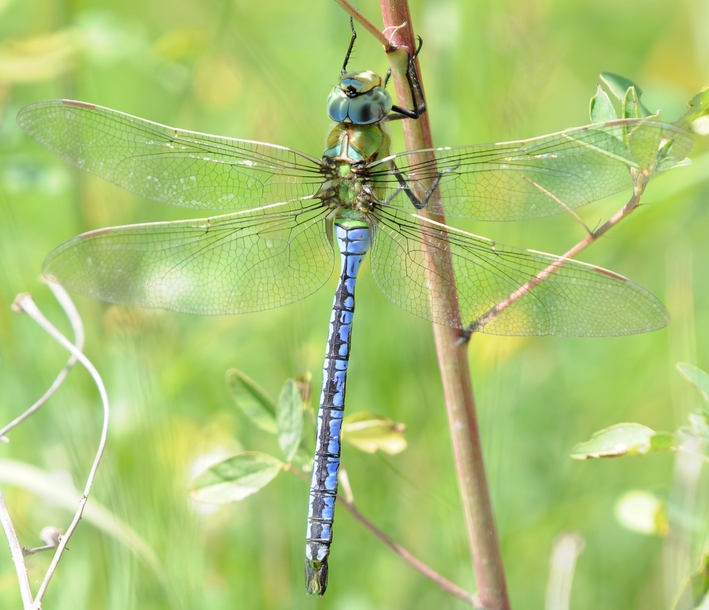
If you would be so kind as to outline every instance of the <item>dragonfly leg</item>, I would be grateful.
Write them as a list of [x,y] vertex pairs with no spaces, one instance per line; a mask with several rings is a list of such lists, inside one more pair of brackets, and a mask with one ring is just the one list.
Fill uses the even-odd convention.
[[424,198],[420,199],[413,191],[404,177],[392,161],[393,172],[400,186],[396,189],[392,195],[388,197],[384,204],[385,205],[389,203],[403,191],[407,195],[414,206],[418,210],[425,208],[436,189],[442,177],[443,173],[438,173],[432,183],[430,187],[426,192]]
[[351,56],[357,35],[354,26],[353,18],[350,16],[350,23],[352,35],[350,41],[347,52],[346,53],[341,72],[344,75],[346,72],[347,65]]
[[[397,120],[406,118],[417,119],[426,111],[426,104],[414,62],[418,56],[423,44],[422,38],[418,37],[419,44],[415,52],[409,59],[406,76],[414,106],[414,108],[410,110],[397,105],[392,105],[392,112],[387,116],[387,120]],[[391,76],[392,72],[390,67],[385,78],[385,87]]]
[[475,332],[474,325],[466,329],[459,330],[460,333],[455,343],[456,346],[460,346],[468,343],[472,336],[473,332]]

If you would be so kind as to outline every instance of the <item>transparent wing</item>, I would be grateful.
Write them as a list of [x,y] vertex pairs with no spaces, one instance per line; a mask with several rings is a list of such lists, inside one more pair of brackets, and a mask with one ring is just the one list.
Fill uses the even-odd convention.
[[372,164],[371,168],[383,190],[382,200],[388,200],[400,187],[400,181],[392,172],[392,161],[398,169],[401,178],[421,197],[434,179],[440,175],[440,190],[447,216],[488,221],[522,220],[547,216],[583,206],[633,186],[631,170],[647,173],[660,173],[683,162],[693,145],[692,136],[673,125],[647,119],[627,119],[572,129],[528,140],[487,145],[441,148],[397,154]]
[[[468,328],[545,269],[559,259],[552,255],[509,246],[448,227],[448,242],[453,263],[461,316],[457,317],[446,305],[452,286],[444,281],[436,292],[428,278],[424,247],[424,241],[438,258],[445,254],[446,245],[437,226],[431,223],[420,225],[415,215],[389,209],[386,213],[378,212],[371,263],[374,280],[388,298],[405,310],[436,323],[459,328]],[[574,261],[566,261],[556,271],[490,319],[479,331],[490,334],[527,336],[546,335],[583,337],[626,335],[658,329],[667,325],[669,318],[664,306],[646,290],[617,274],[594,266]]]
[[18,122],[27,133],[57,155],[76,166],[106,179],[147,198],[186,208],[231,210],[251,208],[271,203],[298,199],[314,194],[322,181],[319,160],[290,149],[270,144],[204,134],[172,128],[99,106],[68,100],[48,100],[28,106],[18,113]]
[[51,252],[44,263],[43,275],[71,290],[105,301],[198,314],[232,314],[259,311],[291,303],[311,294],[323,285],[332,272],[334,257],[322,220],[327,213],[318,203],[309,207],[300,206],[295,210],[280,206],[198,220],[165,222],[101,229],[85,233],[68,241]]

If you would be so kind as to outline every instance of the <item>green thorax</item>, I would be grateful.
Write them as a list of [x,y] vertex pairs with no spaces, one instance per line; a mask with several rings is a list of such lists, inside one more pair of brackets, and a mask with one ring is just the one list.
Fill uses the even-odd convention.
[[356,125],[349,123],[338,123],[329,134],[327,141],[327,148],[323,155],[324,167],[328,178],[323,185],[322,196],[327,205],[338,209],[337,217],[349,216],[352,211],[355,217],[363,219],[364,215],[376,205],[378,194],[376,177],[368,168],[368,164],[389,155],[390,139],[381,122],[370,125]]
[[338,123],[329,134],[326,143],[326,150],[323,155],[324,158],[339,159],[353,163],[369,163],[389,155],[390,147],[390,137],[384,129],[384,123],[377,123],[369,125],[357,125],[350,123]]

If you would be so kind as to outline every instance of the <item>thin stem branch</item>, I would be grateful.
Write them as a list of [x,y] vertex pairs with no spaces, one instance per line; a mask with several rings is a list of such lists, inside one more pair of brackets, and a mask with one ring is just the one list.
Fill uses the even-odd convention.
[[388,39],[368,20],[352,5],[346,0],[335,0],[336,3],[371,35],[383,45],[388,51],[390,48],[390,44]]
[[[355,503],[347,479],[343,480],[343,470],[340,470],[340,483],[344,492],[337,495],[337,504],[342,506],[358,521],[367,529],[415,569],[449,593],[469,604],[476,610],[491,610],[482,605],[478,595],[468,592],[444,577],[420,560],[391,538],[360,512]],[[290,468],[288,470],[305,482],[309,483],[308,477],[298,469]]]
[[[434,325],[433,329],[444,391],[457,473],[464,510],[466,527],[481,604],[495,610],[510,610],[502,559],[485,471],[466,346],[460,345],[460,331],[441,325]],[[450,311],[459,311],[450,251],[446,247],[446,230],[440,230],[440,234],[435,238],[425,237],[431,243],[424,243],[432,294],[443,295]],[[381,0],[384,25],[391,34],[391,45],[408,49],[410,53],[416,48],[409,10],[405,0]],[[402,121],[408,151],[433,148],[428,115],[424,113],[418,120]],[[394,64],[393,76],[400,105],[407,104],[410,95],[405,73]],[[440,196],[437,191],[428,207],[436,212],[427,214],[436,222],[445,224]],[[423,78],[417,65],[419,78],[423,91]],[[401,58],[392,58],[392,64],[401,63]]]
[[353,503],[338,495],[338,503],[346,507],[350,514],[374,535],[417,570],[445,590],[470,605],[477,610],[485,610],[485,606],[482,605],[478,595],[472,594],[459,587],[439,574],[414,556],[403,547],[397,543],[365,517]]
[[630,200],[604,224],[596,230],[591,232],[584,238],[540,272],[532,279],[521,286],[508,297],[499,303],[471,325],[472,333],[482,328],[508,307],[531,291],[534,287],[544,281],[561,268],[568,260],[572,259],[632,213],[639,205],[642,196],[651,176],[638,172],[634,177],[634,189]]
[[[81,519],[86,502],[89,496],[106,443],[107,439],[110,410],[107,392],[98,372],[88,358],[47,320],[34,303],[29,293],[18,296],[13,304],[13,311],[26,313],[32,317],[46,332],[66,349],[85,367],[92,377],[100,395],[103,407],[103,425],[97,451],[88,475],[84,491],[80,499],[78,508],[71,523],[66,532],[62,537],[44,579],[39,588],[31,610],[39,610],[41,606],[41,601],[56,570],[60,559],[69,540]],[[49,283],[50,287],[58,297],[61,304],[64,297],[68,300],[68,296],[60,286]]]
[[33,601],[29,578],[22,549],[2,494],[0,491],[0,521],[10,548],[11,554],[17,574],[23,607],[27,610],[31,608]]
[[56,543],[51,545],[45,545],[38,547],[34,547],[30,549],[23,547],[22,552],[24,556],[30,556],[42,552],[50,550],[57,548]]
[[[23,413],[9,423],[4,427],[0,429],[0,440],[8,441],[3,437],[12,429],[24,421],[41,408],[58,389],[66,378],[69,372],[78,360],[71,354],[69,359],[52,384],[42,397]],[[80,317],[73,303],[64,290],[60,287],[57,289],[58,284],[50,283],[48,285],[65,312],[71,324],[74,335],[74,345],[78,351],[83,351],[85,336],[83,325]]]

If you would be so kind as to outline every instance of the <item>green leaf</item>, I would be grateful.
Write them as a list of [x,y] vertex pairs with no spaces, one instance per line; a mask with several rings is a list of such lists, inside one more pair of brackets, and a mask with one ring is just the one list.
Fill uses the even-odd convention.
[[226,380],[229,391],[234,401],[252,423],[267,432],[274,434],[278,432],[275,416],[275,403],[265,391],[246,375],[237,369],[229,369],[226,375]]
[[699,605],[695,606],[693,610],[709,610],[709,593],[704,596]]
[[706,441],[709,440],[709,426],[705,414],[693,413],[689,413],[688,418],[690,422],[690,427],[694,436],[698,436]]
[[635,490],[624,494],[617,502],[615,508],[616,519],[627,529],[643,534],[665,536],[668,531],[668,518],[666,514],[664,502],[652,494],[644,491]]
[[657,432],[650,438],[651,448],[651,452],[666,451],[676,450],[678,445],[678,441],[677,437],[674,433],[664,432]]
[[259,452],[244,452],[223,461],[212,466],[193,480],[190,486],[190,496],[195,500],[200,502],[220,505],[241,500],[258,491],[271,481],[283,469],[284,464],[275,457]]
[[638,96],[642,95],[642,91],[639,86],[629,79],[620,75],[610,72],[603,72],[599,76],[611,93],[621,102],[625,99],[628,89],[634,88]]
[[401,453],[407,446],[404,436],[405,430],[404,424],[398,423],[384,417],[367,412],[360,412],[344,417],[341,437],[360,450],[369,453],[374,453],[378,450],[391,454]]
[[[657,433],[649,427],[635,423],[620,423],[595,433],[589,441],[576,445],[572,451],[571,458],[580,460],[594,458],[615,457],[629,455],[642,455],[652,452],[675,449],[674,443],[668,446],[665,432]],[[658,433],[662,437],[658,440],[659,448],[653,444],[653,439]]]
[[656,114],[647,109],[642,103],[640,99],[643,93],[641,88],[628,78],[609,72],[605,72],[600,75],[601,80],[605,83],[609,90],[615,97],[621,101],[622,109],[621,116],[624,118],[644,118]]
[[700,135],[709,135],[709,85],[707,85],[688,102],[688,111],[674,123],[679,127],[691,131]]
[[640,114],[641,114],[637,93],[634,87],[630,87],[627,91],[621,105],[622,111],[622,118],[628,118],[632,119],[641,118]]
[[597,87],[597,93],[591,98],[590,105],[590,118],[592,123],[603,123],[608,121],[615,120],[618,118],[616,111],[609,97],[599,84]]
[[704,400],[709,402],[709,374],[701,369],[690,364],[686,363],[678,363],[676,366],[679,372],[691,383],[699,390]]
[[291,462],[300,444],[303,427],[303,402],[298,383],[293,379],[287,379],[280,393],[276,409],[276,417],[278,429],[278,441],[287,463]]

